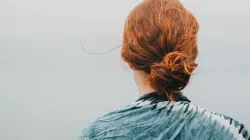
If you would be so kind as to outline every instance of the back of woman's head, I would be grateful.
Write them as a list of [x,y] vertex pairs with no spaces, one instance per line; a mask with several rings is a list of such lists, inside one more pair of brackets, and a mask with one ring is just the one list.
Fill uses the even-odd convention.
[[165,94],[171,97],[177,91],[184,89],[188,83],[193,71],[198,66],[195,62],[198,53],[197,42],[197,35],[199,28],[199,26],[194,16],[184,8],[182,4],[177,0],[145,0],[135,7],[131,12],[128,17],[124,27],[123,41],[121,57],[127,62],[132,69],[136,70],[143,71],[149,74],[147,79],[151,87],[161,94]]

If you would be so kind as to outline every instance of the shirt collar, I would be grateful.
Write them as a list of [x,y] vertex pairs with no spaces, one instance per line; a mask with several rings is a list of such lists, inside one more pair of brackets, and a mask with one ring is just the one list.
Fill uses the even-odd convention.
[[[164,95],[160,95],[159,93],[155,92],[151,92],[149,93],[148,93],[144,95],[143,95],[136,100],[137,101],[144,100],[153,99],[163,101],[169,101],[168,97]],[[185,96],[184,96],[182,92],[181,92],[174,94],[174,101],[185,101],[192,102]]]

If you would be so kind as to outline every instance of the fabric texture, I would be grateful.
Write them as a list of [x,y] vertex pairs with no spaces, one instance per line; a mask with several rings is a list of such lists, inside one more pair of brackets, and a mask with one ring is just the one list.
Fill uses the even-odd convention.
[[86,128],[83,131],[78,140],[103,140],[101,139],[110,140],[250,140],[250,135],[243,124],[234,119],[224,115],[215,113],[202,108],[192,102],[181,93],[175,95],[175,101],[170,101],[164,96],[159,95],[155,92],[152,92],[141,97],[131,104],[124,107],[108,113],[98,118]]

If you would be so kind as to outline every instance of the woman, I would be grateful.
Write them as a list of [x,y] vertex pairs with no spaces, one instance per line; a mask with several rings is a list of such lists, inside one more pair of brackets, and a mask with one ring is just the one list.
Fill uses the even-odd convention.
[[124,31],[121,57],[134,71],[134,78],[138,86],[140,97],[133,103],[115,111],[106,114],[99,118],[84,130],[78,140],[101,139],[136,140],[175,140],[239,140],[241,139],[250,140],[250,135],[243,125],[234,119],[224,115],[211,112],[196,105],[183,95],[182,90],[186,87],[193,72],[197,66],[195,61],[198,53],[197,42],[197,35],[199,26],[194,16],[184,8],[182,4],[177,0],[145,0],[132,10],[128,17],[124,27]]

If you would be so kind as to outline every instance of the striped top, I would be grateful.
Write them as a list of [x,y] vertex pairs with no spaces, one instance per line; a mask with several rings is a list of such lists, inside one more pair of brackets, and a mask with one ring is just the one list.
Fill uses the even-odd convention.
[[140,97],[138,100],[115,111],[110,112],[98,118],[86,128],[83,131],[78,140],[95,140],[99,139],[122,140],[189,140],[250,140],[250,135],[244,126],[244,125],[230,117],[212,112],[202,108],[191,101],[181,93],[175,95],[175,101],[170,101],[164,96],[159,95],[155,92],[152,92]]

